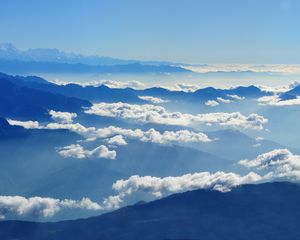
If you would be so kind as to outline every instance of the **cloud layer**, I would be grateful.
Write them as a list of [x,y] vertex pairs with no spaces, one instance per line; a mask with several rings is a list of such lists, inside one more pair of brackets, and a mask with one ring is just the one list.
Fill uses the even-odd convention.
[[297,97],[293,99],[284,100],[280,99],[280,97],[276,95],[272,95],[274,96],[266,96],[262,97],[257,100],[259,104],[260,105],[265,106],[263,105],[274,106],[289,106],[300,105],[300,97]]
[[158,104],[168,102],[167,100],[164,100],[160,98],[151,96],[139,96],[140,99],[150,102],[154,104]]
[[[86,127],[78,123],[50,123],[46,125],[42,125],[35,121],[20,121],[8,119],[8,122],[13,125],[17,125],[29,129],[66,129],[81,135],[89,140],[94,140],[98,138],[111,138],[117,135],[120,135],[126,138],[135,139],[145,142],[150,142],[163,144],[174,143],[178,143],[185,142],[183,143],[194,142],[208,142],[212,141],[207,135],[201,132],[195,132],[187,130],[169,131],[160,132],[152,128],[146,131],[139,129],[131,130],[133,129],[127,129],[111,126],[104,128]],[[112,145],[112,141],[117,139],[109,140]],[[115,144],[118,145],[125,145],[123,144]]]
[[66,146],[59,149],[58,152],[60,155],[66,158],[76,158],[80,159],[87,158],[104,158],[114,160],[116,157],[117,153],[113,150],[109,150],[106,146],[102,145],[101,145],[96,148],[92,150],[88,150],[84,149],[81,145],[77,144],[71,144],[73,145]]
[[95,104],[89,109],[85,111],[88,114],[93,114],[101,116],[112,117],[134,120],[142,122],[147,122],[161,124],[172,125],[187,126],[191,126],[199,124],[210,124],[208,125],[216,124],[221,126],[252,129],[259,130],[263,130],[263,125],[267,123],[267,119],[257,114],[253,113],[248,116],[245,116],[238,112],[227,113],[223,112],[199,114],[195,115],[178,112],[168,112],[165,108],[161,106],[151,105],[150,104],[140,105],[117,102],[119,103],[101,103]]
[[51,110],[50,109],[49,113],[52,119],[56,122],[62,123],[63,124],[72,123],[74,118],[78,117],[76,113],[62,112]]
[[264,170],[268,172],[265,176],[266,179],[278,179],[283,178],[289,180],[296,181],[300,181],[300,156],[292,153],[287,149],[275,149],[275,150],[259,155],[255,159],[249,160],[247,159],[239,161],[239,164],[245,166],[249,168],[255,168],[259,170]]
[[48,198],[36,197],[27,198],[20,196],[0,196],[0,219],[4,219],[7,217],[16,217],[14,216],[25,217],[39,218],[44,217],[51,217],[57,213],[63,210],[68,209],[79,209],[97,211],[104,209],[97,203],[93,202],[88,198],[83,198],[79,201],[67,199],[61,200],[52,198]]
[[57,80],[53,80],[52,83],[59,85],[75,84],[83,87],[92,86],[96,87],[99,86],[103,85],[108,87],[111,88],[120,88],[118,89],[126,88],[141,89],[145,88],[145,86],[142,82],[134,80],[130,81],[122,81],[104,80],[98,80],[87,82],[74,82]]

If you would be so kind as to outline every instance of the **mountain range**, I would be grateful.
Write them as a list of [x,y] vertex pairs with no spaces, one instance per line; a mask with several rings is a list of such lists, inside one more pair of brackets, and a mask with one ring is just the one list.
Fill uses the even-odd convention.
[[78,54],[68,53],[54,49],[30,49],[23,51],[18,49],[11,44],[7,43],[8,44],[0,44],[0,71],[11,73],[23,74],[36,72],[37,73],[156,73],[191,72],[191,71],[181,67],[179,66],[181,65],[168,62],[152,61],[140,61],[116,59],[108,57],[94,56],[86,56]]
[[60,240],[64,239],[115,240],[130,240],[134,239],[157,240],[197,240],[204,239],[208,240],[219,239],[227,240],[236,239],[244,240],[263,239],[281,240],[283,239],[296,240],[300,239],[300,231],[298,221],[300,217],[300,187],[295,184],[283,182],[276,182],[254,185],[244,185],[234,188],[229,192],[221,192],[209,190],[196,190],[172,195],[168,197],[148,203],[142,202],[105,214],[91,218],[49,223],[14,221],[0,221],[0,238],[4,240],[12,239],[27,240]]

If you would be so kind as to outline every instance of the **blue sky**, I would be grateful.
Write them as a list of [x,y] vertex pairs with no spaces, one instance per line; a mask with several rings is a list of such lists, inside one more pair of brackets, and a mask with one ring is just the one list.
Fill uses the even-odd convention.
[[0,0],[1,13],[0,20],[0,42],[10,42],[22,49],[43,47],[56,48],[63,50],[87,54],[95,54],[130,59],[153,60],[167,60],[191,63],[300,63],[300,1],[293,0],[180,0],[27,0]]

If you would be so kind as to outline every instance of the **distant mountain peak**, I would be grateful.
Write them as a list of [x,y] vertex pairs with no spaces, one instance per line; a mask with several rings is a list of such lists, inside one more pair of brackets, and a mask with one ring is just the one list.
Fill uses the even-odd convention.
[[13,44],[9,43],[0,43],[0,50],[3,51],[13,52],[17,52],[19,51]]

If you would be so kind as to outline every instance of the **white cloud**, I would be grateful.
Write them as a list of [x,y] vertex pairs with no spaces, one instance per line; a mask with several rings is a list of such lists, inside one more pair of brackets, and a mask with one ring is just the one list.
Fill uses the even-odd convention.
[[167,86],[163,88],[165,88],[172,91],[177,91],[190,92],[194,92],[202,87],[199,87],[201,86],[197,84],[183,83],[179,83],[177,84],[176,84],[172,86]]
[[221,112],[200,114],[195,115],[178,112],[168,112],[165,108],[161,106],[151,105],[150,104],[140,105],[117,102],[119,103],[101,103],[95,104],[89,109],[85,111],[88,114],[93,114],[101,116],[114,117],[135,120],[143,122],[148,122],[162,124],[187,126],[199,124],[217,124],[223,126],[241,128],[246,128],[258,130],[263,130],[263,124],[267,123],[267,119],[257,114],[253,113],[248,116],[245,116],[238,112],[228,113]]
[[107,140],[107,143],[113,145],[127,145],[127,143],[123,136],[124,135],[117,135],[113,137],[112,137]]
[[145,85],[141,82],[135,80],[129,81],[122,81],[104,80],[98,80],[87,82],[82,83],[82,82],[63,81],[60,80],[52,80],[54,81],[49,81],[55,84],[60,85],[75,84],[83,87],[92,86],[96,87],[99,86],[104,85],[110,88],[126,88],[141,89],[145,87]]
[[88,150],[84,149],[81,145],[77,144],[71,144],[73,145],[66,146],[59,149],[58,152],[60,155],[66,158],[70,157],[75,158],[83,159],[84,158],[105,158],[114,160],[116,157],[116,151],[112,150],[109,150],[106,146],[102,145],[92,150]]
[[280,97],[276,95],[272,95],[274,96],[265,96],[258,99],[259,105],[278,106],[289,106],[300,105],[300,97],[296,97],[295,99],[291,99],[285,100],[280,99]]
[[195,72],[203,73],[220,72],[245,72],[249,71],[257,73],[264,73],[268,72],[286,74],[291,74],[300,73],[300,65],[298,64],[266,64],[262,65],[242,64],[214,64],[216,65],[186,66],[181,66],[184,68],[191,70]]
[[206,102],[205,103],[206,106],[214,107],[219,105],[219,102],[218,102],[214,100],[209,100]]
[[8,124],[12,125],[21,126],[26,129],[37,129],[42,128],[39,123],[38,121],[21,121],[9,119],[6,120],[10,123]]
[[229,99],[220,98],[222,97],[217,97],[217,101],[221,103],[230,103],[233,101]]
[[264,137],[256,137],[255,140],[258,141],[263,141],[264,139]]
[[77,114],[76,113],[62,112],[51,110],[50,109],[49,113],[52,119],[57,122],[64,124],[71,123],[73,122],[73,118],[76,118],[77,116]]
[[237,95],[232,95],[228,94],[227,96],[235,100],[244,100],[245,98],[246,97],[242,97]]
[[33,217],[37,218],[44,217],[50,217],[54,215],[60,211],[66,209],[80,209],[98,211],[103,208],[97,203],[93,202],[88,198],[83,198],[79,201],[67,199],[61,200],[52,198],[48,198],[36,197],[27,198],[20,196],[0,196],[0,218],[4,219],[7,217],[13,217],[17,216],[22,217]]
[[300,156],[292,154],[288,149],[275,149],[275,150],[259,155],[254,159],[250,160],[247,159],[239,161],[239,164],[245,166],[249,168],[255,168],[259,170],[269,170],[265,177],[266,178],[271,178],[275,179],[282,178],[286,178],[290,180],[294,180],[299,181],[300,179]]
[[217,99],[215,100],[208,100],[205,104],[206,106],[210,106],[213,107],[217,106],[222,103],[225,104],[232,103],[234,100],[239,101],[244,99],[244,97],[241,97],[237,95],[226,95],[232,99],[225,99],[221,97],[217,97]]
[[[171,177],[164,177],[164,178],[149,176],[141,176],[135,175],[125,180],[120,180],[116,181],[113,185],[113,189],[118,192],[118,195],[113,196],[114,206],[117,207],[123,202],[125,198],[134,194],[138,194],[143,193],[148,195],[152,198],[160,198],[169,195],[173,193],[184,192],[189,190],[202,189],[210,189],[224,192],[225,191],[230,191],[231,188],[242,184],[250,183],[254,183],[262,180],[262,177],[252,172],[244,176],[233,173],[215,172],[217,173],[202,172],[198,172],[200,173],[186,174],[181,176]],[[109,197],[105,200],[109,203]]]
[[171,131],[166,131],[162,133],[162,134],[154,129],[149,129],[151,130],[146,131],[141,139],[143,141],[148,142],[161,143],[163,144],[173,142],[182,142],[186,143],[191,142],[208,142],[212,141],[206,134],[199,132],[198,133],[187,130]]
[[140,99],[151,102],[151,103],[156,104],[164,103],[168,102],[167,100],[163,100],[163,99],[151,96],[139,96]]
[[[99,129],[92,127],[87,128],[79,123],[66,124],[54,123],[50,123],[46,125],[40,125],[38,122],[26,121],[25,122],[13,120],[9,120],[9,123],[14,125],[25,126],[28,128],[47,129],[66,129],[79,134],[84,137],[89,141],[93,141],[99,138],[112,138],[116,135],[120,135],[123,137],[140,140],[140,141],[158,143],[164,144],[178,142],[176,143],[185,142],[207,142],[212,141],[206,134],[199,132],[195,132],[187,130],[171,131],[165,131],[161,133],[152,128],[146,131],[139,129],[131,130],[133,129],[125,129],[117,127],[111,126],[104,128],[99,128]],[[110,141],[117,140],[114,139]]]
[[207,135],[201,132],[195,132],[187,130],[169,131],[165,131],[161,133],[158,131],[152,128],[146,131],[139,129],[131,130],[133,129],[125,129],[112,126],[108,126],[110,127],[102,128],[98,129],[93,136],[96,138],[107,138],[111,137],[115,135],[120,135],[132,139],[136,139],[145,142],[150,142],[163,144],[174,143],[203,142],[208,142],[212,141]]

